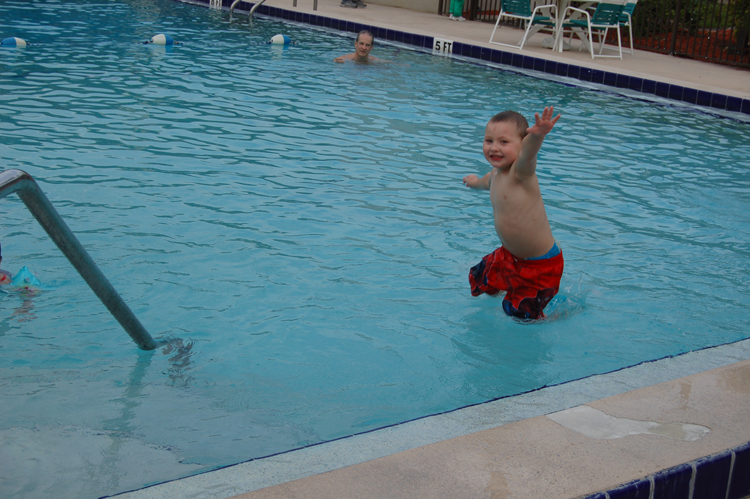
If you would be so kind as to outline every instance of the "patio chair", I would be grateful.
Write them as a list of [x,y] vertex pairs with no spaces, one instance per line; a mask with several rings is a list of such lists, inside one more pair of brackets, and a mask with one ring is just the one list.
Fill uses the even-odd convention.
[[628,0],[628,3],[625,4],[624,8],[619,20],[619,24],[620,28],[627,27],[629,31],[629,38],[630,48],[629,53],[633,55],[633,43],[632,20],[632,15],[638,0]]
[[[583,44],[591,53],[592,59],[596,57],[622,58],[622,49],[620,29],[620,19],[625,6],[625,0],[607,0],[598,3],[593,14],[586,10],[574,7],[567,7],[564,12],[562,26],[558,25],[556,47],[565,30],[580,37]],[[604,41],[607,33],[610,28],[616,29],[618,44],[617,49],[605,47],[609,50],[616,50],[618,55],[604,55],[603,51],[605,48]],[[600,44],[599,53],[595,55],[593,39],[594,34],[598,35]]]
[[[488,43],[504,46],[522,49],[528,38],[534,34],[542,30],[551,31],[553,38],[556,33],[556,28],[555,23],[557,11],[557,6],[554,4],[548,4],[535,6],[532,12],[530,0],[502,0],[501,7],[495,26]],[[494,36],[500,22],[503,18],[520,19],[525,23],[525,32],[519,44],[509,44],[493,41]]]
[[[633,43],[632,22],[632,15],[638,0],[628,0],[624,7],[619,19],[619,29],[626,27],[628,28],[630,48],[630,51],[623,47],[623,51],[626,51],[633,55],[634,51]],[[607,35],[608,30],[606,28],[603,36],[605,40]]]

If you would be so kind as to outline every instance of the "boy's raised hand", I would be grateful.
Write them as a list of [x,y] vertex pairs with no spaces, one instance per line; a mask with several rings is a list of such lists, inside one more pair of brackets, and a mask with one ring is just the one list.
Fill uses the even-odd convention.
[[527,133],[538,136],[544,136],[550,132],[561,116],[560,114],[553,118],[554,106],[549,106],[544,108],[541,118],[539,113],[535,113],[535,124],[531,127],[527,129]]

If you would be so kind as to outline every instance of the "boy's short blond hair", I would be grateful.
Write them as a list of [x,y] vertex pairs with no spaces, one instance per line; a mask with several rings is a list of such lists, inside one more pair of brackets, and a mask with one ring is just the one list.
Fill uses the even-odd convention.
[[529,126],[528,122],[524,116],[519,113],[514,111],[506,110],[495,115],[490,119],[489,123],[496,123],[507,122],[515,125],[518,130],[520,137],[523,138],[527,135],[527,130]]

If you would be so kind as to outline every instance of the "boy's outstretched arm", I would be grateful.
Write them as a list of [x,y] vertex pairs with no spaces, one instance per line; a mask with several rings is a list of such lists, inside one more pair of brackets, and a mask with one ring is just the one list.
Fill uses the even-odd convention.
[[488,172],[487,174],[480,178],[476,174],[471,174],[463,177],[463,182],[466,186],[474,189],[485,190],[489,190],[490,186],[490,176],[491,172]]
[[518,176],[530,176],[534,174],[537,166],[537,155],[542,145],[545,136],[549,133],[560,118],[560,114],[553,118],[554,106],[550,106],[544,108],[541,118],[539,113],[535,113],[535,124],[531,127],[527,129],[527,136],[523,139],[521,150],[515,165],[515,169]]

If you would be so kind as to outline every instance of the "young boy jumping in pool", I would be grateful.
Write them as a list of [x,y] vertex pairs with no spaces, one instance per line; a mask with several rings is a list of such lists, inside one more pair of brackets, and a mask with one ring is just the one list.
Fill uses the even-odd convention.
[[505,314],[524,319],[544,318],[543,309],[558,292],[564,264],[562,253],[551,232],[536,174],[537,156],[544,139],[560,118],[559,114],[553,118],[554,106],[544,107],[541,117],[536,112],[534,126],[529,127],[526,119],[518,112],[504,111],[492,117],[486,127],[483,148],[484,156],[493,169],[481,178],[474,174],[463,177],[464,184],[474,189],[489,190],[494,216],[495,228],[502,245],[470,270],[469,279],[473,297],[484,293],[495,295],[501,291],[507,291],[502,303]]

